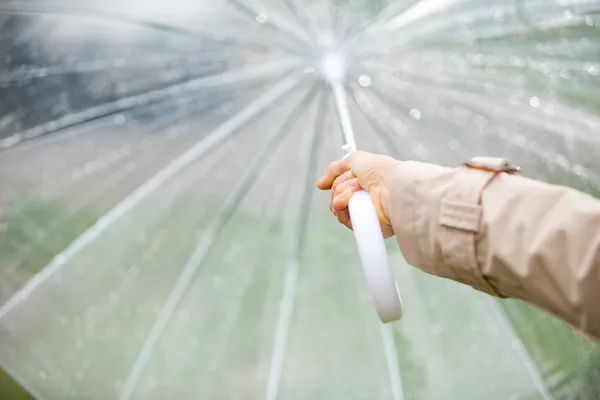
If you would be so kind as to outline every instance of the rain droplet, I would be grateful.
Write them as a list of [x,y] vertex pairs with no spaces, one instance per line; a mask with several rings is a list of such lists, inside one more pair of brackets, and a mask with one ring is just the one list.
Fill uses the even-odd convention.
[[581,177],[586,177],[587,174],[586,171],[585,167],[580,164],[575,164],[573,167],[573,172],[577,175]]
[[44,371],[40,371],[39,370],[38,375],[40,378],[40,379],[45,380],[46,378],[46,373]]
[[573,12],[567,9],[568,10],[565,10],[563,14],[566,19],[572,19],[574,16]]
[[591,65],[588,69],[588,73],[593,76],[595,76],[599,75],[600,71],[600,64],[593,64],[595,65]]
[[257,23],[262,24],[266,23],[268,20],[268,18],[266,14],[264,13],[259,13],[256,17],[256,21]]
[[537,108],[540,104],[540,100],[539,98],[534,96],[535,97],[531,97],[529,103],[532,107]]
[[120,113],[113,118],[113,123],[118,126],[122,126],[124,125],[126,121],[126,117]]
[[409,112],[410,116],[416,120],[420,120],[422,115],[420,110],[416,109],[411,109]]
[[370,77],[366,75],[361,75],[358,80],[359,85],[363,87],[367,87],[371,85],[372,82]]
[[512,342],[512,348],[515,350],[519,350],[521,348],[522,344],[520,340],[518,339],[514,339]]

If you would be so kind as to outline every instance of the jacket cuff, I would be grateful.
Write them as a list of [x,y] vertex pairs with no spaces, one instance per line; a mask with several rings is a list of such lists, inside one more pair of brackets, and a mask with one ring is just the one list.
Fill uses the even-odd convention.
[[448,269],[436,262],[436,244],[439,235],[436,228],[439,212],[440,203],[445,191],[444,181],[449,182],[452,169],[430,164],[412,161],[405,161],[398,166],[391,185],[391,193],[389,214],[398,244],[406,261],[413,266],[435,275],[451,278],[454,278]]
[[398,167],[392,183],[390,206],[390,217],[400,249],[408,263],[428,273],[458,281],[490,294],[498,296],[497,292],[482,274],[481,267],[485,255],[477,254],[482,212],[479,204],[481,192],[493,175],[470,171],[465,168],[452,169],[424,163],[410,161],[401,163]]

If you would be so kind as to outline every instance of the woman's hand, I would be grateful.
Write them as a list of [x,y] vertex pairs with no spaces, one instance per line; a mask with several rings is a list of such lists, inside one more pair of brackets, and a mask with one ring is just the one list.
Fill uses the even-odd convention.
[[394,172],[400,162],[390,157],[363,152],[354,152],[343,159],[332,163],[328,166],[327,170],[317,183],[317,187],[322,190],[331,190],[330,209],[340,223],[352,230],[352,226],[348,209],[348,203],[354,192],[364,189],[368,192],[375,206],[384,237],[388,238],[395,235],[390,220],[389,212],[390,196],[390,187]]

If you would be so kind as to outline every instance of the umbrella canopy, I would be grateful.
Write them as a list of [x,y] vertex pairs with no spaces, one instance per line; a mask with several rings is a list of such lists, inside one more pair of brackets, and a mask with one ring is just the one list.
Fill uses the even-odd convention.
[[[498,301],[462,285],[428,276],[406,265],[394,242],[389,252],[407,311],[402,321],[382,328],[367,291],[352,235],[328,216],[327,195],[315,192],[314,181],[329,162],[342,156],[343,137],[331,79],[336,77],[359,149],[452,166],[476,155],[503,155],[522,165],[525,175],[599,194],[600,182],[600,2],[575,0],[490,1],[486,0],[270,0],[172,1],[27,0],[0,3],[0,366],[31,396],[42,399],[466,399],[598,398],[600,354],[596,346],[562,323],[519,302]],[[16,398],[20,392],[3,377],[0,390]]]

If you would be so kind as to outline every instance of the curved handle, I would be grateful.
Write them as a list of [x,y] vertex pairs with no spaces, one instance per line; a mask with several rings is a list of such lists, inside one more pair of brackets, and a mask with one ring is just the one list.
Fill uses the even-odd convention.
[[380,319],[385,324],[402,318],[403,306],[389,263],[388,254],[375,207],[369,195],[364,189],[353,194],[349,202],[349,211],[355,238],[368,286]]

